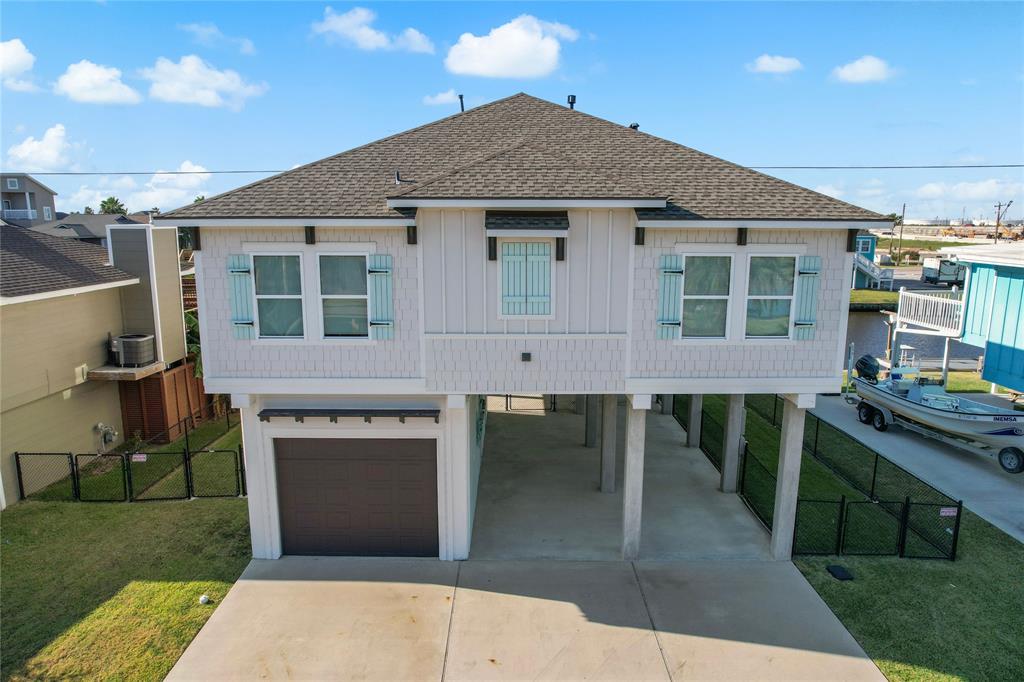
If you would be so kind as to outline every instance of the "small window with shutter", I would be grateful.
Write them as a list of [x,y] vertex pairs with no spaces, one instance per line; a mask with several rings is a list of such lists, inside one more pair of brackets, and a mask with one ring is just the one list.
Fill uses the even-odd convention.
[[552,240],[544,241],[503,241],[500,245],[500,273],[501,317],[550,317],[552,313]]

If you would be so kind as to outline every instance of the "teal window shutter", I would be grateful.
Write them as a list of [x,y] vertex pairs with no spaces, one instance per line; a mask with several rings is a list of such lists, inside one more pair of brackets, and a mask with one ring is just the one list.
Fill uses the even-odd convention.
[[551,244],[547,242],[528,242],[526,258],[526,315],[549,315],[551,311]]
[[793,338],[797,340],[813,340],[815,335],[816,315],[820,282],[821,260],[820,256],[801,256],[798,262],[798,275],[796,287],[794,326]]
[[501,246],[502,290],[502,315],[524,315],[527,311],[527,264],[526,243],[503,242]]
[[250,256],[246,254],[229,255],[227,261],[229,293],[232,325],[234,329],[234,335],[236,339],[246,340],[255,339],[255,334],[253,308],[253,280],[251,260]]
[[681,287],[683,271],[683,256],[666,254],[661,256],[659,271],[659,295],[657,325],[657,339],[662,340],[669,340],[679,338],[681,333]]
[[380,340],[390,340],[394,338],[394,317],[392,255],[374,254],[368,257],[370,312],[369,326],[371,339]]
[[552,250],[550,242],[502,242],[501,247],[501,311],[503,315],[514,316],[545,316],[551,314],[551,260]]

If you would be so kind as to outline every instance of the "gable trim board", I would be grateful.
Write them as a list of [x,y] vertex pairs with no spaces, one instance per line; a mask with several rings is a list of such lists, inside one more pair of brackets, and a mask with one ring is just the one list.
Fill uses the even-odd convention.
[[310,216],[303,218],[267,218],[263,217],[245,218],[209,218],[195,219],[181,218],[177,219],[161,218],[153,218],[153,227],[175,227],[274,228],[292,227],[303,228],[312,225],[316,227],[333,227],[377,229],[384,228],[402,228],[416,225],[415,218],[327,218]]
[[489,209],[576,208],[665,208],[667,200],[642,198],[632,199],[595,199],[505,198],[475,199],[451,198],[406,199],[387,199],[388,208],[485,208]]
[[636,227],[645,228],[682,229],[690,228],[699,229],[736,229],[740,228],[757,229],[799,229],[818,230],[877,229],[886,225],[891,225],[891,221],[884,220],[876,221],[811,220],[789,220],[785,219],[771,220],[676,220],[638,219]]
[[115,282],[44,292],[13,297],[0,297],[0,306],[12,305],[50,299],[65,296],[84,294],[107,289],[128,286],[140,283],[139,277]]

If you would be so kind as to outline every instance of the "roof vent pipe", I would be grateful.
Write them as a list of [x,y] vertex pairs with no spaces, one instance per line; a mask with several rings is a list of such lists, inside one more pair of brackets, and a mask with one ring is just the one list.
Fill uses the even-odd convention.
[[460,105],[460,112],[464,112],[465,111],[464,104],[464,98],[463,94],[459,94],[458,97]]
[[629,124],[629,128],[633,130],[639,130],[639,123],[634,122],[634,123]]
[[570,94],[567,99],[569,108],[574,109],[576,101],[576,97],[577,96]]
[[400,170],[396,170],[394,176],[394,181],[396,185],[401,185],[402,181],[400,174]]

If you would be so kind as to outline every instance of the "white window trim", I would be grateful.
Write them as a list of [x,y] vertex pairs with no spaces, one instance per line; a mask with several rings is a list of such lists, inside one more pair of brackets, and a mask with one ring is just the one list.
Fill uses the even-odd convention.
[[[524,320],[529,321],[533,320],[540,321],[555,319],[556,303],[556,248],[555,238],[547,237],[539,237],[529,238],[525,237],[503,238],[498,237],[497,242],[497,278],[496,287],[498,320]],[[544,242],[549,244],[551,248],[549,255],[550,275],[550,312],[546,315],[508,315],[503,313],[503,260],[501,256],[501,248],[504,243],[525,243],[528,242]]]
[[15,190],[19,189],[19,182],[17,178],[7,178],[6,183],[6,189],[11,190]]
[[869,253],[871,250],[871,240],[867,239],[858,239],[856,242],[856,253]]
[[44,220],[48,221],[52,220],[52,214],[50,206],[44,206],[42,209]]
[[[683,258],[683,273],[680,284],[680,301],[679,305],[680,335],[677,339],[680,344],[687,345],[719,344],[724,341],[730,341],[733,326],[732,319],[734,312],[734,299],[736,280],[735,266],[737,253],[733,251],[715,250],[701,250],[681,254]],[[685,281],[687,268],[686,261],[687,257],[706,257],[716,256],[729,258],[729,293],[725,295],[694,295],[687,297],[685,293]],[[685,298],[727,300],[727,307],[725,335],[716,337],[688,337],[683,335],[683,307]]]
[[[763,252],[759,253],[748,253],[746,259],[742,320],[743,324],[743,338],[748,341],[757,342],[787,342],[792,340],[795,314],[795,301],[799,272],[799,259],[801,254],[776,252]],[[751,296],[749,290],[749,277],[751,262],[754,257],[793,257],[793,280],[792,291],[790,295],[774,296],[763,295]],[[788,333],[784,336],[747,336],[746,331],[747,305],[751,298],[761,300],[790,300],[789,312]]]
[[[317,251],[315,259],[315,273],[317,316],[319,324],[319,338],[321,342],[330,344],[341,343],[371,344],[375,341],[371,337],[370,328],[371,292],[369,274],[368,258],[371,253],[367,251],[360,252],[344,250],[340,251],[333,250],[329,251]],[[320,263],[323,256],[362,256],[364,263],[366,290],[366,295],[342,295],[332,294],[326,295],[321,292]],[[330,337],[326,335],[326,327],[323,312],[323,303],[324,299],[366,299],[367,315],[367,337]]]
[[[306,287],[304,272],[303,252],[295,251],[262,251],[250,254],[253,303],[253,319],[256,331],[256,340],[276,344],[302,342],[309,338],[308,319],[308,314],[305,297]],[[300,295],[261,295],[257,294],[256,277],[256,256],[291,256],[299,258],[300,286]],[[262,334],[259,317],[259,302],[260,298],[269,299],[299,299],[302,313],[302,322],[303,334],[299,336],[266,336]]]

